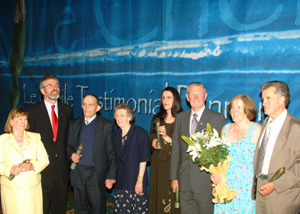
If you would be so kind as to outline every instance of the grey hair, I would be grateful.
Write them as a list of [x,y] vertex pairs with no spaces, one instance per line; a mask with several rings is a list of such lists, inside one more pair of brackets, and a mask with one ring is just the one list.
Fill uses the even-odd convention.
[[279,97],[284,96],[285,98],[285,104],[286,108],[288,107],[290,100],[290,91],[288,86],[285,82],[281,81],[271,81],[264,83],[260,88],[260,90],[261,92],[269,88],[270,87],[275,87],[276,89],[275,94]]
[[187,87],[187,94],[189,94],[190,87],[195,86],[199,86],[203,87],[205,95],[206,93],[207,95],[207,93],[206,89],[203,83],[199,82],[194,82],[190,83]]

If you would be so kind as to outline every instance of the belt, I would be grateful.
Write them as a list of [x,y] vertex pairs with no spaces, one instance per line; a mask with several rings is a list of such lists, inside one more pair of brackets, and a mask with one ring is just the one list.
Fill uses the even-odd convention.
[[263,174],[259,176],[261,179],[268,179],[268,175],[263,175]]

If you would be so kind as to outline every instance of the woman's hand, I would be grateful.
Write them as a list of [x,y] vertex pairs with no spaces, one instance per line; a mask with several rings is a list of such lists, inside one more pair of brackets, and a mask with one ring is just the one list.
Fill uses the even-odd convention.
[[162,137],[164,139],[167,135],[166,134],[166,130],[165,126],[160,126],[159,129],[159,133]]
[[15,175],[16,175],[16,176],[20,174],[22,171],[22,169],[18,166],[20,165],[15,165],[11,168],[10,173]]
[[139,194],[143,193],[143,178],[142,178],[139,176],[135,186],[135,192],[137,195],[141,195]]
[[34,171],[34,167],[32,163],[28,162],[30,163],[21,163],[19,166],[22,172],[31,171],[31,170]]
[[215,175],[217,174],[211,174],[211,181],[216,185],[218,185],[221,181],[221,175],[219,174]]
[[167,133],[165,126],[160,126],[159,130],[159,134],[162,136],[163,140],[169,143],[171,141],[171,137],[168,136]]
[[152,147],[155,149],[162,149],[157,147],[157,142],[158,140],[157,139],[153,139],[152,143]]

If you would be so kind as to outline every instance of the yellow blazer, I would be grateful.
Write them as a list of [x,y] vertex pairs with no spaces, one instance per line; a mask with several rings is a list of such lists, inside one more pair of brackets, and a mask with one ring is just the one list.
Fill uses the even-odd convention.
[[[40,173],[49,163],[48,155],[41,140],[40,134],[26,131],[24,133],[24,141],[22,150],[19,148],[12,133],[8,134],[2,134],[0,137],[0,165],[1,185],[16,188],[27,186],[34,186],[40,183],[41,179],[41,175]],[[22,172],[11,181],[8,179],[12,166],[20,163],[27,159],[31,159],[31,163],[33,164],[35,170],[33,171]]]

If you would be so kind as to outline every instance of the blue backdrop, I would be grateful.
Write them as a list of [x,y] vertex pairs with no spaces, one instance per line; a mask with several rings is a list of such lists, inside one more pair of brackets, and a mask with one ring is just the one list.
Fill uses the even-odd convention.
[[[56,0],[46,1],[26,0],[27,13],[26,23],[27,27],[24,66],[20,78],[20,99],[19,106],[26,108],[40,100],[40,93],[38,87],[40,78],[49,73],[57,75],[61,82],[62,101],[73,106],[75,117],[81,115],[81,99],[87,93],[93,93],[97,95],[102,108],[101,115],[113,121],[113,109],[119,102],[126,102],[135,108],[137,125],[149,130],[151,118],[158,110],[161,90],[166,86],[173,86],[181,93],[185,111],[188,107],[185,99],[186,85],[193,81],[199,81],[205,84],[208,92],[207,107],[224,114],[229,123],[227,106],[231,98],[238,94],[247,94],[253,98],[259,110],[257,121],[262,123],[263,117],[259,88],[264,82],[275,79],[285,81],[291,88],[291,102],[288,110],[296,116],[300,116],[297,110],[300,101],[299,97],[300,7],[300,0],[281,1],[277,0],[212,0],[187,1],[183,0],[153,0],[149,1],[127,0],[86,0]],[[14,0],[1,0],[0,5],[0,78],[1,91],[0,98],[0,128],[4,126],[9,110],[9,94],[12,82],[9,60],[12,50],[14,15]]]

